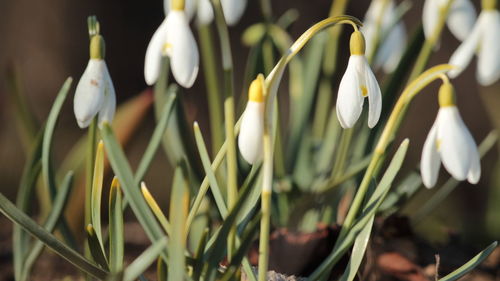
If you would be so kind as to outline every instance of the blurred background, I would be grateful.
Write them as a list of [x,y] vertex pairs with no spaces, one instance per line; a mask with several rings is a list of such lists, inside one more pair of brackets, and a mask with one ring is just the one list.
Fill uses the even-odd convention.
[[[163,1],[99,0],[77,1],[55,0],[1,0],[0,5],[0,88],[0,192],[14,199],[25,159],[21,141],[15,125],[13,108],[8,93],[9,89],[5,79],[8,68],[14,66],[19,76],[23,92],[39,123],[46,119],[57,92],[66,78],[71,75],[75,80],[70,95],[64,105],[61,117],[55,133],[55,164],[59,165],[66,153],[85,132],[78,128],[72,110],[72,98],[75,86],[86,66],[89,56],[88,51],[87,16],[96,15],[101,25],[101,32],[106,41],[106,61],[115,86],[118,105],[136,96],[147,88],[143,75],[143,65],[146,48],[152,35],[164,18]],[[480,182],[476,187],[463,182],[436,211],[434,215],[419,225],[417,230],[423,234],[456,232],[465,240],[478,245],[484,241],[500,238],[500,215],[495,209],[500,209],[500,188],[494,178],[499,176],[499,169],[495,166],[498,152],[496,148],[482,160],[483,174]],[[480,87],[475,80],[475,61],[455,82],[458,96],[458,104],[463,118],[478,144],[493,128],[500,128],[500,83],[487,88]],[[412,142],[406,164],[408,168],[415,167],[419,160],[423,142],[435,118],[438,107],[436,96],[438,84],[434,84],[416,99],[399,134],[400,139],[408,137]],[[291,29],[292,38],[296,38],[311,25],[327,16],[332,1],[322,0],[272,0],[273,16],[278,17],[291,8],[299,10],[300,17]],[[250,0],[247,10],[238,25],[230,28],[235,68],[236,93],[245,92],[242,77],[249,49],[241,44],[241,34],[250,25],[263,20],[257,1]],[[209,128],[203,76],[199,75],[194,87],[185,91],[183,99],[189,121],[198,120],[207,140]],[[171,168],[163,153],[158,153],[145,179],[152,191],[165,208],[168,195],[166,188],[171,181]],[[154,127],[153,111],[151,107],[126,147],[131,166],[136,167]],[[429,66],[446,63],[459,43],[445,27],[440,48],[432,57]],[[410,1],[413,8],[403,17],[409,35],[419,26],[423,1]],[[368,0],[350,1],[346,14],[362,19],[369,4]],[[339,74],[344,71],[349,54],[348,45],[349,28],[345,29],[340,46]],[[413,211],[436,190],[421,190],[406,212]],[[282,83],[280,95],[286,97],[286,83]],[[478,12],[480,1],[474,1]],[[440,236],[431,237],[439,242]]]

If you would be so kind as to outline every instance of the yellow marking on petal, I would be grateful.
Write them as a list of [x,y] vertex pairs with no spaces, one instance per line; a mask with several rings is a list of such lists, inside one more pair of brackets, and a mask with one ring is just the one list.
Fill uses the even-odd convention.
[[162,49],[163,53],[167,53],[168,50],[172,48],[172,45],[170,43],[166,43],[164,44]]
[[437,139],[435,145],[436,145],[436,149],[439,151],[441,147],[442,141],[443,140]]
[[367,87],[363,85],[362,87],[361,85],[361,89],[362,95],[363,97],[367,97],[368,96],[368,92]]
[[249,101],[258,102],[260,102],[259,103],[264,101],[263,82],[261,79],[257,78],[258,79],[253,80],[251,84],[250,84],[248,96]]

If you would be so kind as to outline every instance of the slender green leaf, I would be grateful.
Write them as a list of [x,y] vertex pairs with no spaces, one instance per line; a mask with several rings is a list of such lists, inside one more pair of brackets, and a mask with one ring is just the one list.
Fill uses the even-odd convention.
[[228,269],[224,275],[223,275],[222,279],[231,280],[233,273],[237,272],[236,270],[231,273],[231,269],[237,269],[240,267],[242,260],[246,257],[251,246],[259,229],[261,216],[259,212],[259,215],[255,216],[252,221],[246,228],[246,232],[238,246],[237,250],[235,254],[231,259],[231,263],[229,264]]
[[[53,136],[55,128],[61,109],[70,89],[72,81],[72,78],[67,78],[59,92],[55,100],[48,117],[44,134],[42,148],[42,173],[44,182],[49,191],[52,200],[54,200],[57,192],[57,186],[51,158],[51,149]],[[77,245],[64,217],[58,227],[67,243],[75,249]]]
[[115,177],[112,182],[109,195],[109,265],[111,273],[115,273],[119,272],[123,270],[124,250],[124,226],[122,204],[122,193],[118,179]]
[[340,238],[335,245],[333,251],[314,272],[309,276],[307,280],[317,280],[322,276],[328,275],[331,269],[354,242],[356,238],[363,229],[367,223],[371,221],[388,192],[394,179],[400,168],[406,155],[409,143],[408,139],[405,139],[399,147],[381,180],[377,187],[365,206],[361,215],[347,232],[346,236]]
[[203,259],[203,255],[208,239],[209,228],[205,228],[203,232],[199,241],[199,244],[196,251],[195,260],[196,261],[194,266],[193,267],[193,272],[192,277],[194,281],[196,281],[200,280],[201,272],[202,274],[203,267],[205,264]]
[[138,166],[135,176],[135,181],[138,182],[142,181],[154,157],[154,156],[160,145],[170,119],[173,107],[176,101],[177,96],[176,92],[174,92],[168,96],[166,102],[163,107],[161,114],[158,119],[158,123],[156,126],[150,141],[142,158]]
[[168,247],[169,257],[168,265],[172,269],[168,271],[168,280],[183,280],[186,270],[185,256],[187,236],[186,225],[186,221],[189,204],[189,186],[187,178],[187,168],[185,163],[181,162],[175,171],[172,187],[170,202],[170,220],[172,224],[171,242]]
[[356,237],[349,262],[344,273],[339,281],[352,281],[356,276],[359,268],[364,257],[365,251],[369,241],[374,220],[375,216],[373,214],[370,219],[362,229],[360,233]]
[[167,281],[167,276],[168,272],[166,263],[165,263],[161,257],[160,256],[157,260],[157,280],[160,281]]
[[[167,241],[166,237],[162,237],[164,238],[159,239],[155,242],[130,264],[125,270],[123,274],[123,281],[132,281],[138,278],[158,257],[165,249],[167,245]],[[179,280],[184,280],[182,279],[176,279]]]
[[[125,196],[127,197],[133,212],[144,229],[151,241],[156,241],[164,236],[161,228],[158,224],[135,182],[131,168],[126,157],[109,124],[104,124],[101,133],[110,163],[123,189]],[[166,252],[164,257],[166,259]]]
[[[16,206],[22,211],[27,214],[30,212],[33,190],[37,182],[41,169],[41,163],[40,161],[43,136],[43,128],[36,138],[30,153],[30,157],[24,167],[19,186],[16,202]],[[28,234],[18,225],[14,223],[13,232],[13,258],[15,279],[19,281],[26,253],[28,248],[29,238]]]
[[238,214],[246,201],[251,190],[251,186],[247,184],[247,186],[241,189],[238,199],[234,206],[227,217],[224,221],[220,230],[215,233],[213,237],[214,241],[213,243],[208,242],[209,247],[206,251],[204,256],[205,260],[208,263],[206,275],[206,280],[213,280],[215,277],[215,271],[219,262],[224,256],[227,250],[225,246],[227,242],[227,237],[230,231],[235,225]]
[[227,215],[227,208],[224,201],[221,190],[220,189],[214,172],[211,167],[211,162],[208,153],[201,131],[197,122],[194,122],[193,129],[194,127],[194,133],[199,152],[200,157],[207,177],[210,184],[211,190],[220,214],[224,219]]
[[0,192],[0,212],[4,214],[7,218],[23,227],[28,232],[42,242],[56,253],[70,262],[81,270],[99,279],[105,279],[107,272],[101,269],[86,259],[77,252],[59,241],[55,236],[48,232],[21,211],[2,194]]
[[104,167],[104,145],[101,140],[98,144],[95,155],[95,163],[93,171],[93,177],[91,195],[91,223],[95,232],[100,248],[104,251],[102,236],[101,223],[101,211],[102,191],[103,187]]
[[[194,201],[191,206],[187,221],[187,228],[189,229],[190,226],[199,209],[209,187],[209,181],[206,175],[200,186],[197,194]],[[227,152],[227,139],[226,139],[214,159],[212,163],[211,167],[214,172],[219,168],[222,163]],[[234,129],[235,135],[239,132],[241,121],[241,117],[236,123]]]
[[107,270],[109,270],[108,262],[104,253],[104,249],[101,246],[94,228],[92,224],[88,224],[86,228],[87,234],[87,239],[89,247],[90,252],[94,260],[103,268]]
[[[47,232],[51,233],[52,232],[63,215],[64,210],[71,190],[73,185],[73,172],[69,171],[63,181],[55,199],[53,206],[44,224],[44,228]],[[27,280],[32,267],[38,257],[41,253],[43,249],[44,244],[40,240],[36,240],[30,249],[26,256],[21,276],[20,280]]]
[[456,280],[463,276],[483,262],[491,253],[497,246],[497,241],[495,241],[489,246],[484,250],[478,254],[465,264],[456,270],[442,278],[439,279],[439,281],[449,281]]

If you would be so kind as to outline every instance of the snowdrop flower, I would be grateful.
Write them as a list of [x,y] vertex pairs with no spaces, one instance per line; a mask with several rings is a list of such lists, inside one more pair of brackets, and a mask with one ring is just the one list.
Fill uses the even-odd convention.
[[478,55],[478,62],[476,76],[479,83],[484,86],[490,85],[497,81],[500,77],[500,56],[498,50],[500,43],[500,13],[496,8],[496,0],[483,1],[483,9],[478,18],[473,30],[469,36],[451,56],[449,64],[455,65],[459,68],[450,72],[450,77],[455,78],[466,68],[475,53]]
[[[213,21],[214,15],[212,6],[209,0],[185,0],[185,13],[190,21],[194,16],[196,14],[197,19],[200,24],[205,25],[209,24]],[[170,8],[170,0],[164,0],[164,5],[165,15],[168,15]]]
[[[476,20],[476,12],[474,7],[470,0],[450,0],[453,1],[449,10],[446,22],[448,27],[453,35],[459,40],[462,41],[466,39],[472,30],[473,27]],[[441,11],[447,7],[449,0],[426,0],[423,9],[423,25],[425,37],[428,39],[432,37],[438,23]]]
[[247,0],[220,0],[226,22],[229,26],[232,26],[238,23],[244,12],[247,4]]
[[95,35],[91,38],[90,51],[90,60],[77,86],[74,98],[74,113],[78,124],[80,128],[87,128],[95,116],[98,115],[98,123],[100,127],[105,122],[110,123],[114,116],[116,105],[116,99],[114,87],[104,59],[104,41],[101,35]]
[[381,97],[381,92],[377,81],[369,65],[365,56],[365,45],[362,33],[357,30],[351,34],[350,45],[351,54],[346,71],[340,83],[337,99],[336,108],[338,118],[343,128],[352,128],[359,117],[362,110],[365,97],[368,97],[369,103],[368,125],[371,129],[376,125],[380,117],[382,104]]
[[184,10],[183,5],[179,5],[179,1],[172,1],[172,7],[165,19],[154,34],[149,44],[146,52],[144,69],[145,79],[148,85],[154,84],[157,80],[160,72],[162,56],[170,56],[170,65],[175,80],[182,86],[189,89],[193,84],[197,76],[199,67],[199,55],[197,45],[189,26],[189,22]]
[[440,108],[436,119],[428,135],[423,147],[421,162],[421,174],[424,185],[428,188],[432,187],[436,184],[440,168],[441,161],[446,169],[456,180],[461,181],[467,179],[470,183],[475,184],[479,181],[481,172],[479,153],[476,144],[474,140],[461,118],[456,106],[454,88],[449,82],[445,82],[441,87],[439,93],[439,100]]
[[365,36],[366,40],[366,53],[370,55],[374,51],[376,36],[386,34],[385,39],[380,41],[381,44],[377,52],[374,63],[375,70],[381,67],[387,73],[391,72],[395,69],[401,58],[406,44],[406,28],[402,22],[396,22],[398,18],[395,5],[393,0],[372,0],[368,9],[363,22],[364,24],[361,30]]
[[238,139],[238,146],[241,154],[248,163],[253,164],[261,160],[263,155],[263,145],[262,147],[264,128],[264,110],[263,79],[256,78],[251,84],[249,88],[249,97],[247,105],[243,113],[239,136]]

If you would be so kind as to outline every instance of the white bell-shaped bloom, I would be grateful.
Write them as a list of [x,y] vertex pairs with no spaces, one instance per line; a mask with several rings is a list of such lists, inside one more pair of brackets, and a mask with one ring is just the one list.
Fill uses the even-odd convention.
[[[446,22],[448,27],[452,33],[458,40],[462,41],[466,39],[472,30],[476,19],[476,12],[474,7],[470,0],[453,0],[448,15]],[[449,1],[450,0],[426,0],[424,4],[423,13],[423,23],[424,33],[426,38],[431,38],[435,30],[439,20],[440,12],[445,8]]]
[[232,26],[238,23],[244,12],[247,4],[247,0],[221,0],[221,3],[224,15],[226,22],[229,26]]
[[197,44],[190,29],[188,20],[184,11],[180,10],[171,10],[160,26],[154,34],[148,46],[146,53],[144,71],[145,75],[145,79],[148,85],[154,84],[157,80],[160,72],[161,62],[161,57],[166,55],[170,57],[170,65],[175,80],[182,86],[189,89],[193,84],[197,76],[199,67],[199,56]]
[[[200,23],[205,25],[210,23],[213,21],[214,15],[212,5],[210,4],[210,0],[185,0],[185,13],[189,20],[193,20],[192,19],[196,13],[197,19]],[[164,0],[164,7],[165,15],[167,16],[170,10],[170,0]]]
[[369,103],[368,125],[371,129],[376,125],[380,117],[382,105],[381,94],[380,88],[376,79],[364,55],[364,45],[363,36],[360,31],[355,31],[351,36],[351,54],[346,71],[342,78],[339,87],[336,106],[337,115],[341,125],[344,128],[352,128],[361,114],[365,97],[368,97]]
[[[361,30],[365,36],[366,42],[366,53],[371,55],[376,44],[375,40],[378,33],[379,36],[386,34],[384,39],[378,42],[381,44],[377,51],[374,63],[375,70],[381,67],[387,73],[392,72],[396,67],[402,57],[406,43],[407,38],[406,33],[406,29],[402,21],[397,22],[398,18],[395,5],[393,0],[384,3],[388,0],[372,0],[366,14],[363,22],[364,24]],[[379,21],[380,19],[380,30],[377,30]]]
[[116,99],[114,87],[105,62],[103,59],[95,59],[90,59],[90,60],[77,86],[74,98],[74,113],[80,128],[88,127],[94,117],[98,114],[98,122],[100,127],[105,122],[110,123],[114,116],[116,105]]
[[476,143],[464,123],[452,98],[442,98],[442,91],[450,91],[451,85],[445,83],[440,90],[440,108],[436,119],[428,135],[423,147],[421,162],[421,174],[424,185],[429,188],[433,187],[437,182],[441,161],[447,171],[457,180],[461,181],[467,179],[470,183],[475,184],[479,181],[481,173],[480,159]]
[[490,85],[497,81],[500,77],[500,57],[498,49],[500,45],[500,12],[495,9],[484,9],[479,16],[473,30],[469,36],[459,47],[453,54],[450,59],[449,63],[458,67],[449,73],[452,78],[456,77],[467,67],[475,53],[478,57],[478,62],[476,76],[479,83],[484,86]]
[[256,79],[251,84],[249,90],[249,100],[243,113],[238,142],[239,151],[243,157],[248,163],[253,164],[261,160],[263,155],[263,145],[264,123],[264,111],[265,107],[264,104],[263,87],[261,79]]

